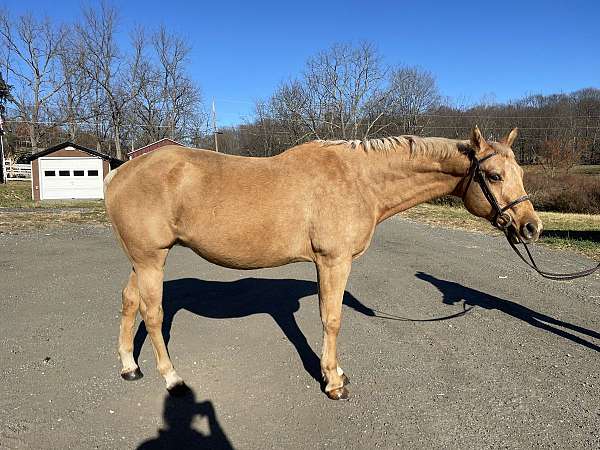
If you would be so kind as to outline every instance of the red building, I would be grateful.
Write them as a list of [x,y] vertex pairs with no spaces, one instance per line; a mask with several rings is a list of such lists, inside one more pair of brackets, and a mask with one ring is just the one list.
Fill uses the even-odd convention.
[[165,146],[169,145],[173,145],[184,146],[180,143],[168,138],[164,138],[162,139],[127,153],[128,159],[130,160],[134,158],[153,151]]

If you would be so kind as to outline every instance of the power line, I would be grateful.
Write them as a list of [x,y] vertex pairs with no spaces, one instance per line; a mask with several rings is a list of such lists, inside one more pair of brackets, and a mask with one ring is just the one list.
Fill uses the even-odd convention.
[[[597,120],[600,122],[600,116],[568,116],[564,115],[560,116],[501,116],[479,115],[454,115],[442,114],[425,113],[416,115],[419,117],[444,118],[459,120],[464,119],[491,120],[576,120],[574,119]],[[106,123],[100,122],[74,121],[65,122],[61,121],[52,121],[48,120],[42,121],[35,121],[23,119],[8,119],[4,123],[27,123],[32,124],[55,125],[61,126],[64,125],[106,125]],[[297,119],[287,119],[286,122],[292,122],[305,123],[305,121]],[[170,125],[151,125],[157,128],[170,128]],[[400,120],[403,118],[411,118],[414,116],[397,116]],[[586,126],[589,128],[597,128],[600,126]],[[358,126],[366,124],[359,121]],[[140,127],[144,125],[134,125]],[[242,117],[241,112],[238,116]],[[227,113],[233,115],[236,113]]]

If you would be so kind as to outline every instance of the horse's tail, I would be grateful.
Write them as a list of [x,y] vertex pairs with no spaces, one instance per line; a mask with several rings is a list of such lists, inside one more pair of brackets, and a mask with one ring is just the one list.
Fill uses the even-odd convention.
[[108,186],[110,182],[115,175],[118,170],[118,168],[114,168],[116,169],[111,170],[105,178],[103,183],[103,187],[104,197],[106,200],[106,194]]

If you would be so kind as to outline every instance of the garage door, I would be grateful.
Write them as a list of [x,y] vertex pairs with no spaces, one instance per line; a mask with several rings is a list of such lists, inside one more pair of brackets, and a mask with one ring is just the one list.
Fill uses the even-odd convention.
[[40,176],[40,197],[42,200],[47,199],[96,199],[103,198],[103,160],[99,158],[77,158],[73,157],[67,158],[52,157],[52,158],[39,158]]

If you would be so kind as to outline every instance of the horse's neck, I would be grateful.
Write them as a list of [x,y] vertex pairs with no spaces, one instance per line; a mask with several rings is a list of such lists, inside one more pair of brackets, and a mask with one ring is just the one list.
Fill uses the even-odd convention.
[[458,194],[459,187],[464,178],[469,166],[468,158],[458,152],[455,157],[437,159],[421,156],[410,158],[400,153],[388,152],[372,152],[367,156],[369,169],[366,173],[365,181],[373,195],[379,222],[395,214],[432,199],[450,194]]

